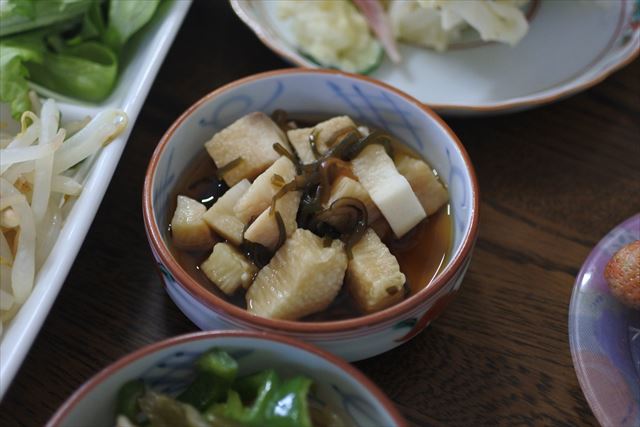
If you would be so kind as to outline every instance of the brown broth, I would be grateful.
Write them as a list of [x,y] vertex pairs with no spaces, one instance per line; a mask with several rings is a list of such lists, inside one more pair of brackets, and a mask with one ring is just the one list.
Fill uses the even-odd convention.
[[[452,243],[452,220],[448,203],[434,214],[428,217],[401,239],[389,238],[384,241],[398,261],[402,272],[407,276],[406,290],[408,295],[412,295],[429,285],[446,264],[450,255]],[[202,155],[195,160],[192,166],[187,169],[191,172],[181,178],[172,193],[168,218],[172,218],[176,205],[176,197],[180,194],[205,202],[208,208],[220,194],[222,188],[215,179],[216,171],[215,165],[204,149]],[[231,297],[226,296],[212,283],[200,269],[199,265],[210,255],[211,251],[185,251],[170,244],[170,250],[180,265],[197,281],[218,296],[242,308],[246,308],[244,292],[240,291]],[[352,302],[344,286],[327,310],[300,319],[306,321],[325,321],[352,318],[362,315]],[[413,157],[421,158],[417,153],[407,147],[394,142],[394,151],[406,153]]]

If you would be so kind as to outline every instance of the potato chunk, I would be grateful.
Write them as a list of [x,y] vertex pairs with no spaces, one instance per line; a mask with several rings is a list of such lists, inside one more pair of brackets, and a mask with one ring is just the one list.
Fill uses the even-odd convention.
[[378,311],[400,302],[403,298],[403,286],[406,280],[405,276],[400,270],[397,260],[372,229],[368,229],[362,238],[352,249],[352,258],[348,266],[346,277],[346,284],[355,301],[363,312],[370,313]]
[[214,161],[217,167],[221,168],[241,156],[243,161],[223,175],[225,181],[230,187],[243,179],[253,179],[265,170],[281,156],[273,148],[273,143],[279,143],[289,150],[290,148],[285,135],[281,130],[268,116],[261,112],[253,112],[242,117],[229,126],[215,134],[210,140],[205,143],[205,148]]
[[395,165],[382,146],[378,144],[366,146],[352,162],[353,171],[374,202],[388,222],[396,236],[400,238],[426,217],[425,211],[406,178],[399,173]]
[[206,211],[206,207],[197,201],[186,196],[177,195],[177,206],[171,221],[171,230],[173,242],[177,247],[188,250],[207,249],[213,246],[214,239],[209,228],[203,218],[203,216]]
[[255,274],[258,270],[256,266],[250,262],[247,258],[228,243],[217,243],[208,259],[201,264],[201,269],[206,276],[223,292],[228,295],[232,295],[240,286],[247,288],[253,280]]
[[317,149],[320,154],[324,154],[329,148],[327,144],[335,134],[348,128],[356,128],[354,122],[347,116],[338,116],[318,124],[314,127],[289,130],[287,133],[288,138],[303,164],[313,163],[316,159],[309,141],[309,137],[314,129],[317,133],[317,139],[315,143]]
[[[342,176],[333,183],[328,201],[324,207],[327,208],[336,200],[347,197],[358,199],[365,205],[367,211],[368,223],[370,224],[376,221],[380,216],[380,211],[373,202],[367,191],[358,181],[346,176]],[[334,219],[331,219],[327,222],[339,229],[341,225],[338,223],[334,223]],[[336,218],[335,221],[340,221],[340,218]]]
[[246,294],[248,312],[261,316],[272,318],[294,320],[325,309],[333,300],[340,290],[347,265],[347,258],[343,243],[338,240],[333,241],[330,247],[324,247],[323,239],[304,229],[297,229],[277,252],[268,265],[261,270]]
[[285,156],[281,157],[259,176],[254,181],[246,192],[238,201],[234,207],[234,213],[243,223],[248,223],[251,219],[256,217],[266,209],[271,203],[273,197],[281,188],[273,184],[272,179],[274,175],[278,175],[282,177],[286,183],[293,180],[296,174],[295,165]]
[[[278,243],[280,233],[275,214],[270,214],[270,207],[267,207],[247,229],[244,236],[246,240],[259,243],[273,251]],[[286,194],[276,201],[275,211],[280,213],[282,219],[284,224],[287,237],[291,236],[297,228],[296,218],[301,196],[301,192],[297,191],[293,191]]]
[[429,165],[424,161],[401,154],[396,156],[395,163],[398,170],[408,181],[428,216],[438,211],[449,199],[448,193]]
[[210,227],[219,235],[236,245],[241,245],[245,223],[235,216],[233,208],[242,195],[249,189],[250,185],[248,180],[244,179],[233,186],[208,209],[203,218]]

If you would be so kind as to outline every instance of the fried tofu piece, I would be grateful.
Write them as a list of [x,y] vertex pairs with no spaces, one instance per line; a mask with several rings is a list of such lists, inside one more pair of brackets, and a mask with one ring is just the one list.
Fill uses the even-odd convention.
[[389,224],[384,217],[380,216],[377,220],[370,224],[371,229],[376,233],[381,240],[384,240],[392,236],[392,232],[391,228]]
[[[331,206],[332,203],[339,199],[348,197],[360,200],[366,206],[367,214],[368,224],[375,222],[381,215],[379,210],[373,202],[367,191],[358,181],[346,176],[342,176],[335,181],[332,186],[328,202],[324,206],[325,209]],[[332,222],[335,221],[332,218],[328,222],[335,227],[340,229],[340,224]],[[341,218],[335,218],[338,223]]]
[[403,154],[396,156],[395,162],[397,170],[406,178],[414,191],[427,215],[431,215],[438,211],[442,206],[448,202],[449,198],[448,192],[428,164],[422,160],[413,158]]
[[243,179],[232,187],[209,208],[203,216],[203,218],[206,222],[218,235],[231,242],[237,246],[241,244],[243,233],[246,223],[240,220],[234,213],[233,208],[240,198],[249,188],[251,184],[247,179]]
[[398,172],[394,163],[381,144],[373,144],[364,148],[352,162],[352,170],[368,193],[375,204],[389,223],[396,237],[400,238],[426,217],[425,211],[406,178]]
[[246,295],[247,307],[249,312],[260,316],[279,319],[294,320],[326,309],[336,296],[341,288],[347,265],[347,256],[342,242],[335,239],[329,247],[325,247],[322,239],[309,231],[298,228],[276,253],[268,265],[261,269]]
[[207,224],[203,219],[203,216],[206,211],[206,207],[199,202],[186,196],[177,195],[177,206],[171,221],[171,231],[173,242],[177,247],[188,250],[208,249],[212,247],[214,243],[214,238]]
[[258,270],[256,266],[252,263],[242,254],[230,244],[226,243],[218,243],[214,246],[211,256],[201,264],[201,271],[223,292],[227,295],[233,295],[239,287],[248,288]]
[[286,157],[282,156],[260,175],[254,181],[246,192],[238,201],[234,207],[234,213],[242,222],[247,223],[253,218],[255,218],[267,208],[271,203],[273,196],[281,189],[271,181],[275,174],[283,178],[285,183],[292,181],[296,174],[295,165]]
[[[270,207],[267,207],[247,229],[244,235],[245,239],[262,245],[273,251],[279,241],[280,233],[275,214],[270,214]],[[276,201],[275,210],[280,214],[284,224],[287,237],[291,236],[297,228],[296,218],[301,196],[301,191],[290,191]]]
[[319,153],[324,154],[330,148],[327,144],[337,133],[349,128],[356,128],[355,123],[347,116],[338,116],[318,124],[314,127],[306,128],[301,128],[287,131],[287,135],[298,156],[303,164],[313,163],[316,159],[310,144],[309,137],[314,130],[317,132],[315,145]]
[[223,174],[223,178],[230,187],[243,179],[253,180],[281,156],[273,148],[273,143],[279,143],[290,151],[286,136],[273,120],[261,112],[253,112],[242,117],[229,126],[215,134],[210,140],[205,143],[205,148],[214,161],[217,167],[221,168],[240,157],[242,161],[230,170]]
[[346,284],[350,293],[358,306],[364,313],[372,313],[389,307],[403,300],[403,287],[407,277],[400,271],[398,261],[373,230],[369,228],[359,242],[352,247],[352,258],[349,263],[346,275]]

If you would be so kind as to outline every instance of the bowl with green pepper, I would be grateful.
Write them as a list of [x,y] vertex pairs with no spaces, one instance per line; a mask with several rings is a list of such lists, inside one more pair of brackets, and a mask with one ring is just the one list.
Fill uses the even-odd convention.
[[113,363],[88,381],[69,398],[49,421],[48,426],[77,426],[81,425],[131,427],[137,426],[170,427],[336,427],[403,426],[407,425],[389,399],[365,376],[343,360],[310,345],[290,338],[259,332],[229,331],[211,331],[178,336],[143,348]]

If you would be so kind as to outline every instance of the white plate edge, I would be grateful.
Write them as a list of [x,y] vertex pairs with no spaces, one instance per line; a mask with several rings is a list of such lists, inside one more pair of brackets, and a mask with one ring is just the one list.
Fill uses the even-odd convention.
[[[193,0],[176,0],[153,37],[149,47],[153,59],[138,72],[133,80],[133,90],[120,100],[122,104],[118,106],[126,112],[129,118],[129,125],[125,132],[101,151],[85,183],[84,190],[71,211],[50,256],[40,270],[35,282],[33,291],[12,322],[18,319],[26,325],[24,329],[18,330],[7,327],[0,343],[0,400],[4,396],[42,326],[62,286],[89,229],[112,177],[136,120],[158,72]],[[64,252],[59,250],[64,246]]]
[[[451,104],[422,102],[440,114],[458,116],[490,114],[497,114],[518,111],[555,102],[592,87],[605,79],[612,74],[630,63],[640,55],[640,26],[632,29],[629,41],[624,46],[612,49],[598,61],[579,75],[569,81],[542,91],[535,92],[531,94],[501,101],[472,104]],[[233,10],[240,19],[260,40],[267,47],[284,59],[298,66],[313,68],[320,68],[315,64],[296,52],[260,24],[253,16],[251,2],[254,0],[229,0]],[[619,0],[629,4],[633,7],[633,0]],[[629,15],[630,19],[633,14],[633,8]],[[365,76],[377,80],[374,76]],[[612,56],[617,59],[611,61]],[[583,78],[588,75],[588,79]]]

